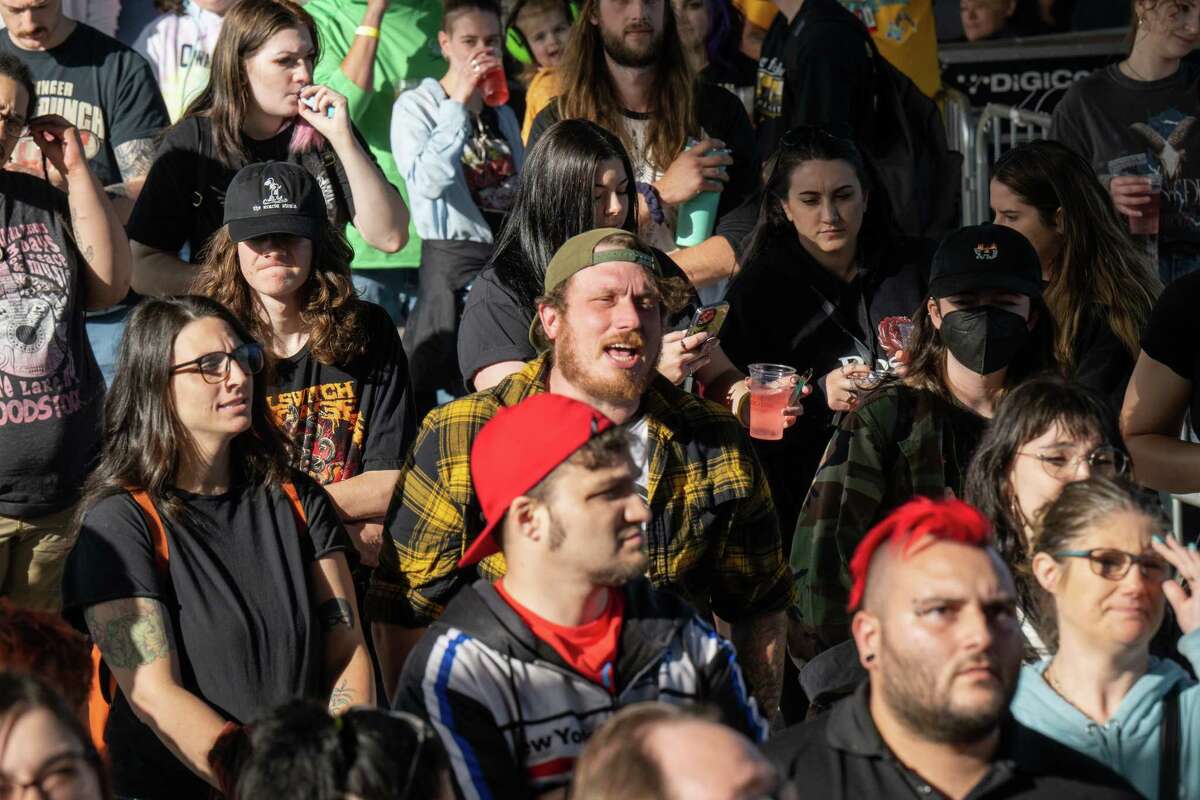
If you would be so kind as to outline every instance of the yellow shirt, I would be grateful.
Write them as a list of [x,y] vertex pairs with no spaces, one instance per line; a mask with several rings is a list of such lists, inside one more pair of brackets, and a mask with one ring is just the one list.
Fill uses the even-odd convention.
[[908,76],[924,94],[933,98],[941,88],[940,72],[932,0],[839,0],[842,4],[864,22],[882,55],[894,66]]
[[526,95],[526,109],[521,134],[523,142],[528,142],[534,118],[559,94],[559,86],[555,71],[551,68],[539,68],[529,84]]

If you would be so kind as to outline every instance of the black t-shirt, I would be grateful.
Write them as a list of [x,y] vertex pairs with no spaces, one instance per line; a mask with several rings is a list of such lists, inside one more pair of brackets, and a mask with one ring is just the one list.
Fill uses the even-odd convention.
[[851,133],[860,142],[874,113],[874,72],[868,33],[859,20],[836,0],[806,0],[790,24],[782,14],[776,17],[764,40],[758,64],[758,77],[754,117],[759,153],[763,159],[771,158],[783,133],[798,125],[822,125],[841,135]]
[[99,446],[104,385],[85,331],[84,264],[69,227],[67,197],[46,182],[23,173],[0,171],[0,450],[5,454],[0,471],[0,516],[31,518],[61,510],[74,503]]
[[1071,378],[1099,394],[1106,402],[1116,418],[1123,404],[1126,389],[1135,364],[1135,356],[1113,330],[1108,318],[1107,308],[1097,304],[1087,309],[1081,320],[1075,339],[1074,355],[1075,362]]
[[[910,318],[925,300],[933,245],[923,240],[898,238],[888,246],[876,246],[862,258],[867,263],[856,280],[845,283],[823,270],[804,250],[795,236],[779,237],[745,264],[725,297],[732,307],[719,336],[725,353],[743,373],[751,362],[777,363],[792,366],[800,372],[813,368],[813,394],[804,402],[805,412],[779,441],[753,440],[769,477],[783,531],[791,530],[832,431],[835,416],[828,408],[821,379],[840,365],[840,358],[856,356],[874,367],[876,360],[890,357],[880,337],[880,329]],[[826,313],[825,300],[839,312],[834,317]]]
[[[534,309],[528,305],[499,278],[494,267],[488,266],[474,281],[468,294],[458,332],[458,358],[462,376],[468,387],[473,388],[473,377],[485,367],[505,361],[529,361],[537,355],[529,339],[529,330],[534,317]],[[686,276],[669,256],[656,249],[655,254],[663,275],[687,280]],[[679,327],[690,319],[699,300],[693,296],[693,303],[667,322],[671,328]]]
[[267,402],[274,416],[291,442],[298,466],[322,485],[354,477],[366,471],[399,469],[416,432],[407,362],[398,332],[387,313],[377,305],[363,302],[361,318],[367,351],[349,364],[326,365],[313,358],[307,346],[294,356],[275,363],[275,384],[268,389]]
[[1200,298],[1200,271],[1175,280],[1159,297],[1141,341],[1142,350],[1151,358],[1165,365],[1192,385],[1190,408],[1193,425],[1200,425],[1200,315],[1196,313],[1197,303]]
[[[169,551],[169,578],[164,580],[155,568],[151,535],[143,514],[129,494],[119,492],[96,503],[84,516],[78,541],[67,560],[63,589],[65,613],[81,629],[83,609],[98,603],[136,597],[159,599],[168,608],[183,687],[228,719],[246,724],[294,697],[328,698],[323,669],[324,642],[316,621],[309,578],[310,565],[322,557],[351,550],[350,542],[325,492],[299,472],[293,477],[307,520],[307,535],[299,530],[289,501],[281,488],[240,487],[214,497],[178,492],[196,521],[186,528],[163,517]],[[149,727],[137,720],[123,694],[117,694],[106,728],[117,795],[144,798],[208,798],[211,789],[175,758]]]
[[[694,85],[693,101],[698,122],[706,135],[723,141],[730,152],[734,163],[727,168],[729,179],[719,199],[714,235],[725,236],[736,251],[747,231],[745,217],[733,213],[744,206],[755,206],[761,180],[760,152],[755,143],[754,131],[742,105],[735,96],[721,87],[697,81]],[[533,121],[526,151],[531,150],[542,133],[560,119],[557,102],[551,102]],[[646,120],[646,115],[625,111],[625,116],[632,120]],[[636,154],[630,152],[635,171],[639,169]],[[655,165],[664,171],[669,165]],[[640,181],[644,177],[630,176]]]
[[[129,238],[153,248],[174,253],[188,243],[192,262],[197,264],[207,239],[223,225],[225,192],[240,166],[226,167],[216,159],[211,119],[204,117],[188,117],[171,128],[163,139],[127,226]],[[300,164],[315,177],[324,197],[329,217],[339,229],[353,218],[354,208],[349,185],[344,169],[328,144],[322,153],[290,154],[288,148],[293,129],[290,125],[269,140],[253,140],[243,135],[242,143],[250,158],[248,162],[283,161]],[[368,152],[360,135],[355,131],[361,147]]]
[[[117,146],[137,139],[151,139],[169,124],[168,114],[152,70],[143,57],[116,40],[79,22],[62,44],[48,51],[26,51],[13,44],[7,30],[0,34],[0,52],[11,54],[29,67],[35,81],[38,100],[36,115],[60,114],[79,129],[92,172],[104,186],[123,182],[115,152]],[[25,137],[18,145],[13,156],[14,160],[30,163],[40,171],[42,167],[41,153],[30,137]]]

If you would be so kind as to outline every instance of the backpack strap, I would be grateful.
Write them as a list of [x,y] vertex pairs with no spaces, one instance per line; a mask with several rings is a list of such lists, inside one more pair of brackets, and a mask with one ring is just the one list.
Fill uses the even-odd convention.
[[1179,796],[1179,789],[1181,754],[1181,717],[1180,702],[1181,684],[1177,682],[1163,698],[1163,715],[1160,730],[1160,758],[1158,800],[1176,800]]
[[290,481],[286,481],[281,484],[282,489],[287,498],[298,528],[298,532],[302,534],[307,533],[308,529],[306,515],[302,504],[300,500],[294,483]]
[[169,552],[169,547],[162,519],[147,492],[143,489],[128,488],[128,492],[141,511],[145,520],[150,533],[153,547],[154,565],[160,579],[168,578]]

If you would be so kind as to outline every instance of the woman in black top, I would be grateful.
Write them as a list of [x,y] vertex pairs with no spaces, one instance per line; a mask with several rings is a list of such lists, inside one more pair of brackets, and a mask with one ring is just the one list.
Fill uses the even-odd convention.
[[[248,166],[238,173],[230,187],[225,216],[233,222],[222,227],[212,239],[195,291],[229,307],[273,359],[266,400],[273,416],[288,437],[294,465],[323,485],[356,545],[364,566],[374,567],[381,542],[382,524],[402,463],[416,432],[407,360],[394,324],[383,309],[355,297],[350,270],[351,248],[327,220],[316,182],[301,166],[280,162]],[[254,230],[240,230],[237,220],[253,214],[253,204],[261,199],[260,185],[274,180],[299,208],[256,221]]]
[[263,363],[262,351],[238,320],[213,300],[192,296],[144,302],[132,315],[120,349],[117,372],[105,409],[103,457],[86,488],[78,542],[68,559],[64,584],[65,608],[77,625],[84,622],[119,687],[104,731],[117,795],[144,798],[207,798],[218,781],[210,753],[219,737],[297,695],[322,700],[334,711],[375,701],[371,664],[363,640],[346,553],[352,547],[325,492],[303,474],[289,472],[283,442],[269,416],[263,382],[254,380]]
[[[345,98],[326,87],[311,84],[313,66],[319,58],[319,39],[313,18],[292,0],[242,0],[226,14],[212,57],[212,76],[208,86],[164,137],[127,227],[135,261],[133,283],[135,290],[146,295],[169,295],[187,292],[208,239],[221,225],[225,190],[233,176],[244,164],[285,159],[301,164],[320,182],[329,218],[339,229],[352,222],[368,244],[386,252],[396,252],[405,244],[409,213],[398,191],[386,179],[351,122]],[[189,247],[191,265],[177,257],[183,246]]]
[[732,306],[720,338],[731,360],[742,371],[755,362],[786,363],[801,372],[812,368],[822,403],[809,403],[803,419],[778,442],[756,442],[770,480],[783,531],[791,531],[829,436],[835,413],[854,410],[871,371],[903,356],[901,340],[911,328],[912,316],[925,299],[932,245],[901,236],[895,229],[883,198],[854,143],[816,128],[800,127],[786,134],[772,162],[758,223],[748,243],[742,269],[725,297]]
[[990,187],[994,223],[1018,229],[1035,247],[1042,265],[1044,299],[1057,325],[1055,353],[1061,371],[1101,395],[1116,415],[1122,403],[1138,349],[1140,336],[1162,287],[1155,268],[1130,239],[1103,188],[1086,161],[1061,143],[1041,140],[1009,150],[996,162]]

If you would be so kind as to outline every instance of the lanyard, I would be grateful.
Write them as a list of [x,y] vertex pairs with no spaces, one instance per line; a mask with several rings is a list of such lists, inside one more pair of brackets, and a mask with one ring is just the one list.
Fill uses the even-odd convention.
[[857,309],[860,327],[865,333],[870,343],[864,342],[852,329],[847,323],[840,309],[829,300],[822,291],[810,282],[810,288],[819,300],[821,307],[827,318],[836,324],[839,328],[854,344],[855,350],[864,363],[870,365],[874,364],[875,344],[875,338],[866,305],[865,292],[865,286],[860,286],[858,297]]

